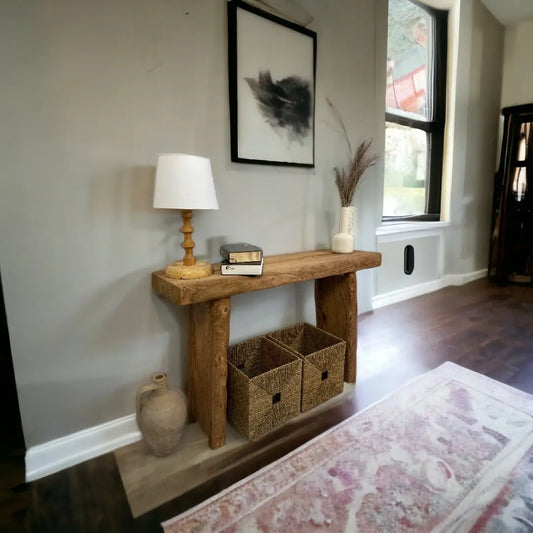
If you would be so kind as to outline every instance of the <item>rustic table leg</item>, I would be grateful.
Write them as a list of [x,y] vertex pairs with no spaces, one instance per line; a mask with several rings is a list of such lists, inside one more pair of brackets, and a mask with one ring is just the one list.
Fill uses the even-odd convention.
[[344,380],[350,383],[356,383],[357,328],[357,282],[355,272],[342,275],[333,276],[315,280],[315,301],[317,326],[345,340],[346,344],[346,354]]
[[229,297],[190,305],[189,310],[188,339],[188,394],[190,422],[198,421],[201,427],[209,437],[209,446],[214,449],[222,446],[225,442],[225,434],[227,395],[227,351],[229,339],[230,315],[231,306]]

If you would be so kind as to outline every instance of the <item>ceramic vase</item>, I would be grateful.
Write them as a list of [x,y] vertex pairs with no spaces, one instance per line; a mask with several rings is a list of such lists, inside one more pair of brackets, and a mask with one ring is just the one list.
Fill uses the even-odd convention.
[[185,396],[181,391],[168,387],[166,373],[160,373],[152,375],[152,383],[138,388],[136,400],[137,408],[137,420],[144,439],[153,454],[160,457],[168,456],[175,452],[178,447],[187,417],[187,401]]
[[351,253],[354,249],[354,237],[352,232],[354,217],[354,206],[349,206],[347,207],[341,207],[339,227],[339,232],[332,237],[332,251],[336,253]]

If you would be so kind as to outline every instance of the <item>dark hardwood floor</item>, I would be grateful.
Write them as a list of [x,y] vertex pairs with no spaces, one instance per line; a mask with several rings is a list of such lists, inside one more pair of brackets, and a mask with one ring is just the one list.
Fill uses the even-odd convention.
[[20,449],[2,449],[0,496],[0,531],[71,532],[112,532],[161,531],[159,523],[200,502],[384,396],[411,379],[449,360],[533,394],[533,287],[494,285],[483,279],[460,287],[449,287],[434,293],[389,306],[359,317],[358,382],[353,394],[343,402],[314,416],[303,428],[290,423],[251,443],[245,454],[237,452],[225,456],[209,481],[182,496],[136,519],[132,518],[113,454],[107,454],[32,483],[21,483],[23,463]]

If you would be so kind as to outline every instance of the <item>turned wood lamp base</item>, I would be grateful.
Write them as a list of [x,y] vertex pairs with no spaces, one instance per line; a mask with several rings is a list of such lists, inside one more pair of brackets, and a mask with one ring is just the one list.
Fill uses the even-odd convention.
[[210,263],[202,261],[196,261],[193,255],[193,251],[195,244],[191,237],[194,229],[191,224],[192,214],[192,210],[181,209],[183,224],[181,231],[184,235],[184,240],[181,246],[185,249],[185,255],[183,261],[174,262],[167,266],[165,273],[167,276],[175,279],[197,279],[207,277],[213,275],[213,268]]
[[177,261],[179,262],[174,262],[167,266],[165,273],[167,276],[175,279],[196,279],[211,276],[213,273],[213,268],[211,264],[206,262],[201,261],[189,266],[185,265],[183,261]]

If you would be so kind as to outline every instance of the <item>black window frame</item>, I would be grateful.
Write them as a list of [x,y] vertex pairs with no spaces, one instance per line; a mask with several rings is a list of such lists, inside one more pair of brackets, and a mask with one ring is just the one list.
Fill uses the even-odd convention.
[[395,221],[439,221],[441,213],[441,200],[446,108],[447,51],[448,45],[448,17],[449,11],[437,9],[424,4],[416,0],[405,0],[417,6],[426,11],[433,21],[433,59],[432,79],[431,90],[427,92],[432,101],[431,107],[433,112],[432,121],[420,120],[386,110],[385,121],[420,130],[425,131],[427,136],[427,148],[428,152],[426,174],[426,186],[425,213],[421,215],[391,216],[382,215],[382,222]]

